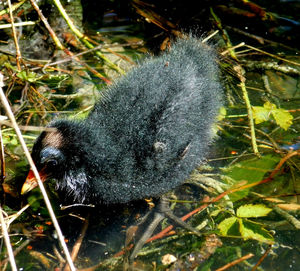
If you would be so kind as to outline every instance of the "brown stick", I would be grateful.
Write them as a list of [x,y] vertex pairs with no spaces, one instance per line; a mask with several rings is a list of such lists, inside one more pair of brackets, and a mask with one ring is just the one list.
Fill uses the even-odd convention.
[[270,246],[268,248],[256,264],[251,270],[251,271],[255,271],[257,268],[259,266],[269,253],[272,247],[272,245],[268,245]]
[[[76,242],[73,247],[71,254],[71,258],[74,263],[76,259],[78,254],[87,230],[89,223],[89,218],[88,216],[85,220],[84,224],[81,230],[79,237],[76,241]],[[66,265],[64,269],[64,271],[70,271],[69,265]]]
[[250,258],[254,256],[254,254],[250,253],[234,261],[231,261],[233,262],[227,264],[222,267],[217,269],[216,271],[222,271],[227,269],[241,262]]

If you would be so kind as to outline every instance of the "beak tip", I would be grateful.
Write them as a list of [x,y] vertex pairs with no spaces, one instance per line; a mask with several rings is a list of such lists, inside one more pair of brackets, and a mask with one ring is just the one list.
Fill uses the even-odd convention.
[[38,184],[36,178],[35,179],[34,175],[32,171],[29,171],[28,175],[21,189],[21,195],[23,195],[27,193],[33,189],[37,186],[38,186]]
[[[21,195],[23,195],[34,189],[34,188],[38,186],[38,182],[34,175],[33,171],[31,170],[30,170],[26,179],[26,180],[23,185],[21,189]],[[47,179],[47,175],[42,169],[39,173],[41,181],[43,182]]]
[[21,190],[21,195],[23,195],[27,193],[31,190],[29,185],[26,183],[24,183]]

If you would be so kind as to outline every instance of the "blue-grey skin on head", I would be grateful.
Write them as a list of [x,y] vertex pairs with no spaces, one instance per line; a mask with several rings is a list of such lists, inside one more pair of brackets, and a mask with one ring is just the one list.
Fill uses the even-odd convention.
[[34,145],[32,154],[37,167],[44,175],[44,179],[52,178],[56,179],[57,189],[75,202],[88,203],[123,203],[140,199],[158,196],[174,188],[182,183],[188,178],[191,171],[201,163],[208,151],[213,137],[212,128],[221,105],[222,92],[214,49],[195,38],[191,37],[177,40],[170,49],[158,57],[150,57],[122,77],[105,91],[103,96],[86,119],[81,121],[59,120],[49,124],[55,130],[48,132],[43,132],[39,137]]

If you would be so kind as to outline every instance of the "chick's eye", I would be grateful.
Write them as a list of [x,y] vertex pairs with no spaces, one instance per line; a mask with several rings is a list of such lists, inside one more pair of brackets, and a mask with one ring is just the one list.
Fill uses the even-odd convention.
[[52,159],[50,161],[49,159],[46,163],[48,167],[53,167],[57,166],[58,162],[56,160]]
[[53,168],[63,163],[64,159],[64,155],[63,154],[59,149],[52,147],[45,147],[40,153],[40,164],[49,168]]

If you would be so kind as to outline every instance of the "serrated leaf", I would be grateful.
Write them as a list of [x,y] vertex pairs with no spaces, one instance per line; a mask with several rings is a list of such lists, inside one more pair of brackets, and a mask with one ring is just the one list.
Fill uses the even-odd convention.
[[251,221],[247,221],[240,219],[238,220],[239,224],[239,229],[241,236],[245,239],[254,239],[263,242],[269,243],[273,241],[273,237],[272,236],[268,231],[263,228],[261,224],[258,224]]
[[252,107],[253,113],[253,117],[255,121],[256,124],[262,123],[263,122],[269,120],[270,114],[270,110],[269,110],[264,107],[258,106],[254,106]]
[[260,217],[268,215],[268,213],[272,211],[272,209],[265,206],[266,205],[261,204],[257,204],[255,205],[251,204],[247,204],[247,205],[240,206],[237,210],[237,216],[240,217],[248,218],[251,217]]
[[[234,182],[234,185],[238,183],[245,182],[249,184],[262,180],[265,174],[273,170],[276,165],[280,160],[280,156],[267,155],[260,158],[254,157],[256,158],[246,160],[232,165],[229,167],[222,169],[230,180]],[[244,197],[249,193],[249,189],[242,189],[244,190],[230,194],[229,196],[232,201],[236,201]]]
[[285,130],[287,130],[292,124],[293,117],[287,110],[281,109],[277,109],[272,111],[272,115],[274,118],[276,122],[279,126]]
[[266,110],[271,111],[278,109],[277,108],[277,106],[275,104],[271,103],[268,101],[266,102],[265,102],[263,106]]
[[225,218],[218,226],[219,231],[220,229],[221,234],[225,236],[229,234],[227,233],[231,230],[235,223],[236,223],[237,219],[236,217]]
[[290,127],[292,123],[293,117],[287,110],[278,108],[277,109],[276,105],[271,103],[267,101],[263,106],[254,106],[252,107],[253,111],[253,117],[255,121],[256,124],[258,124],[269,120],[271,116],[272,116],[278,125],[282,128],[286,130]]

